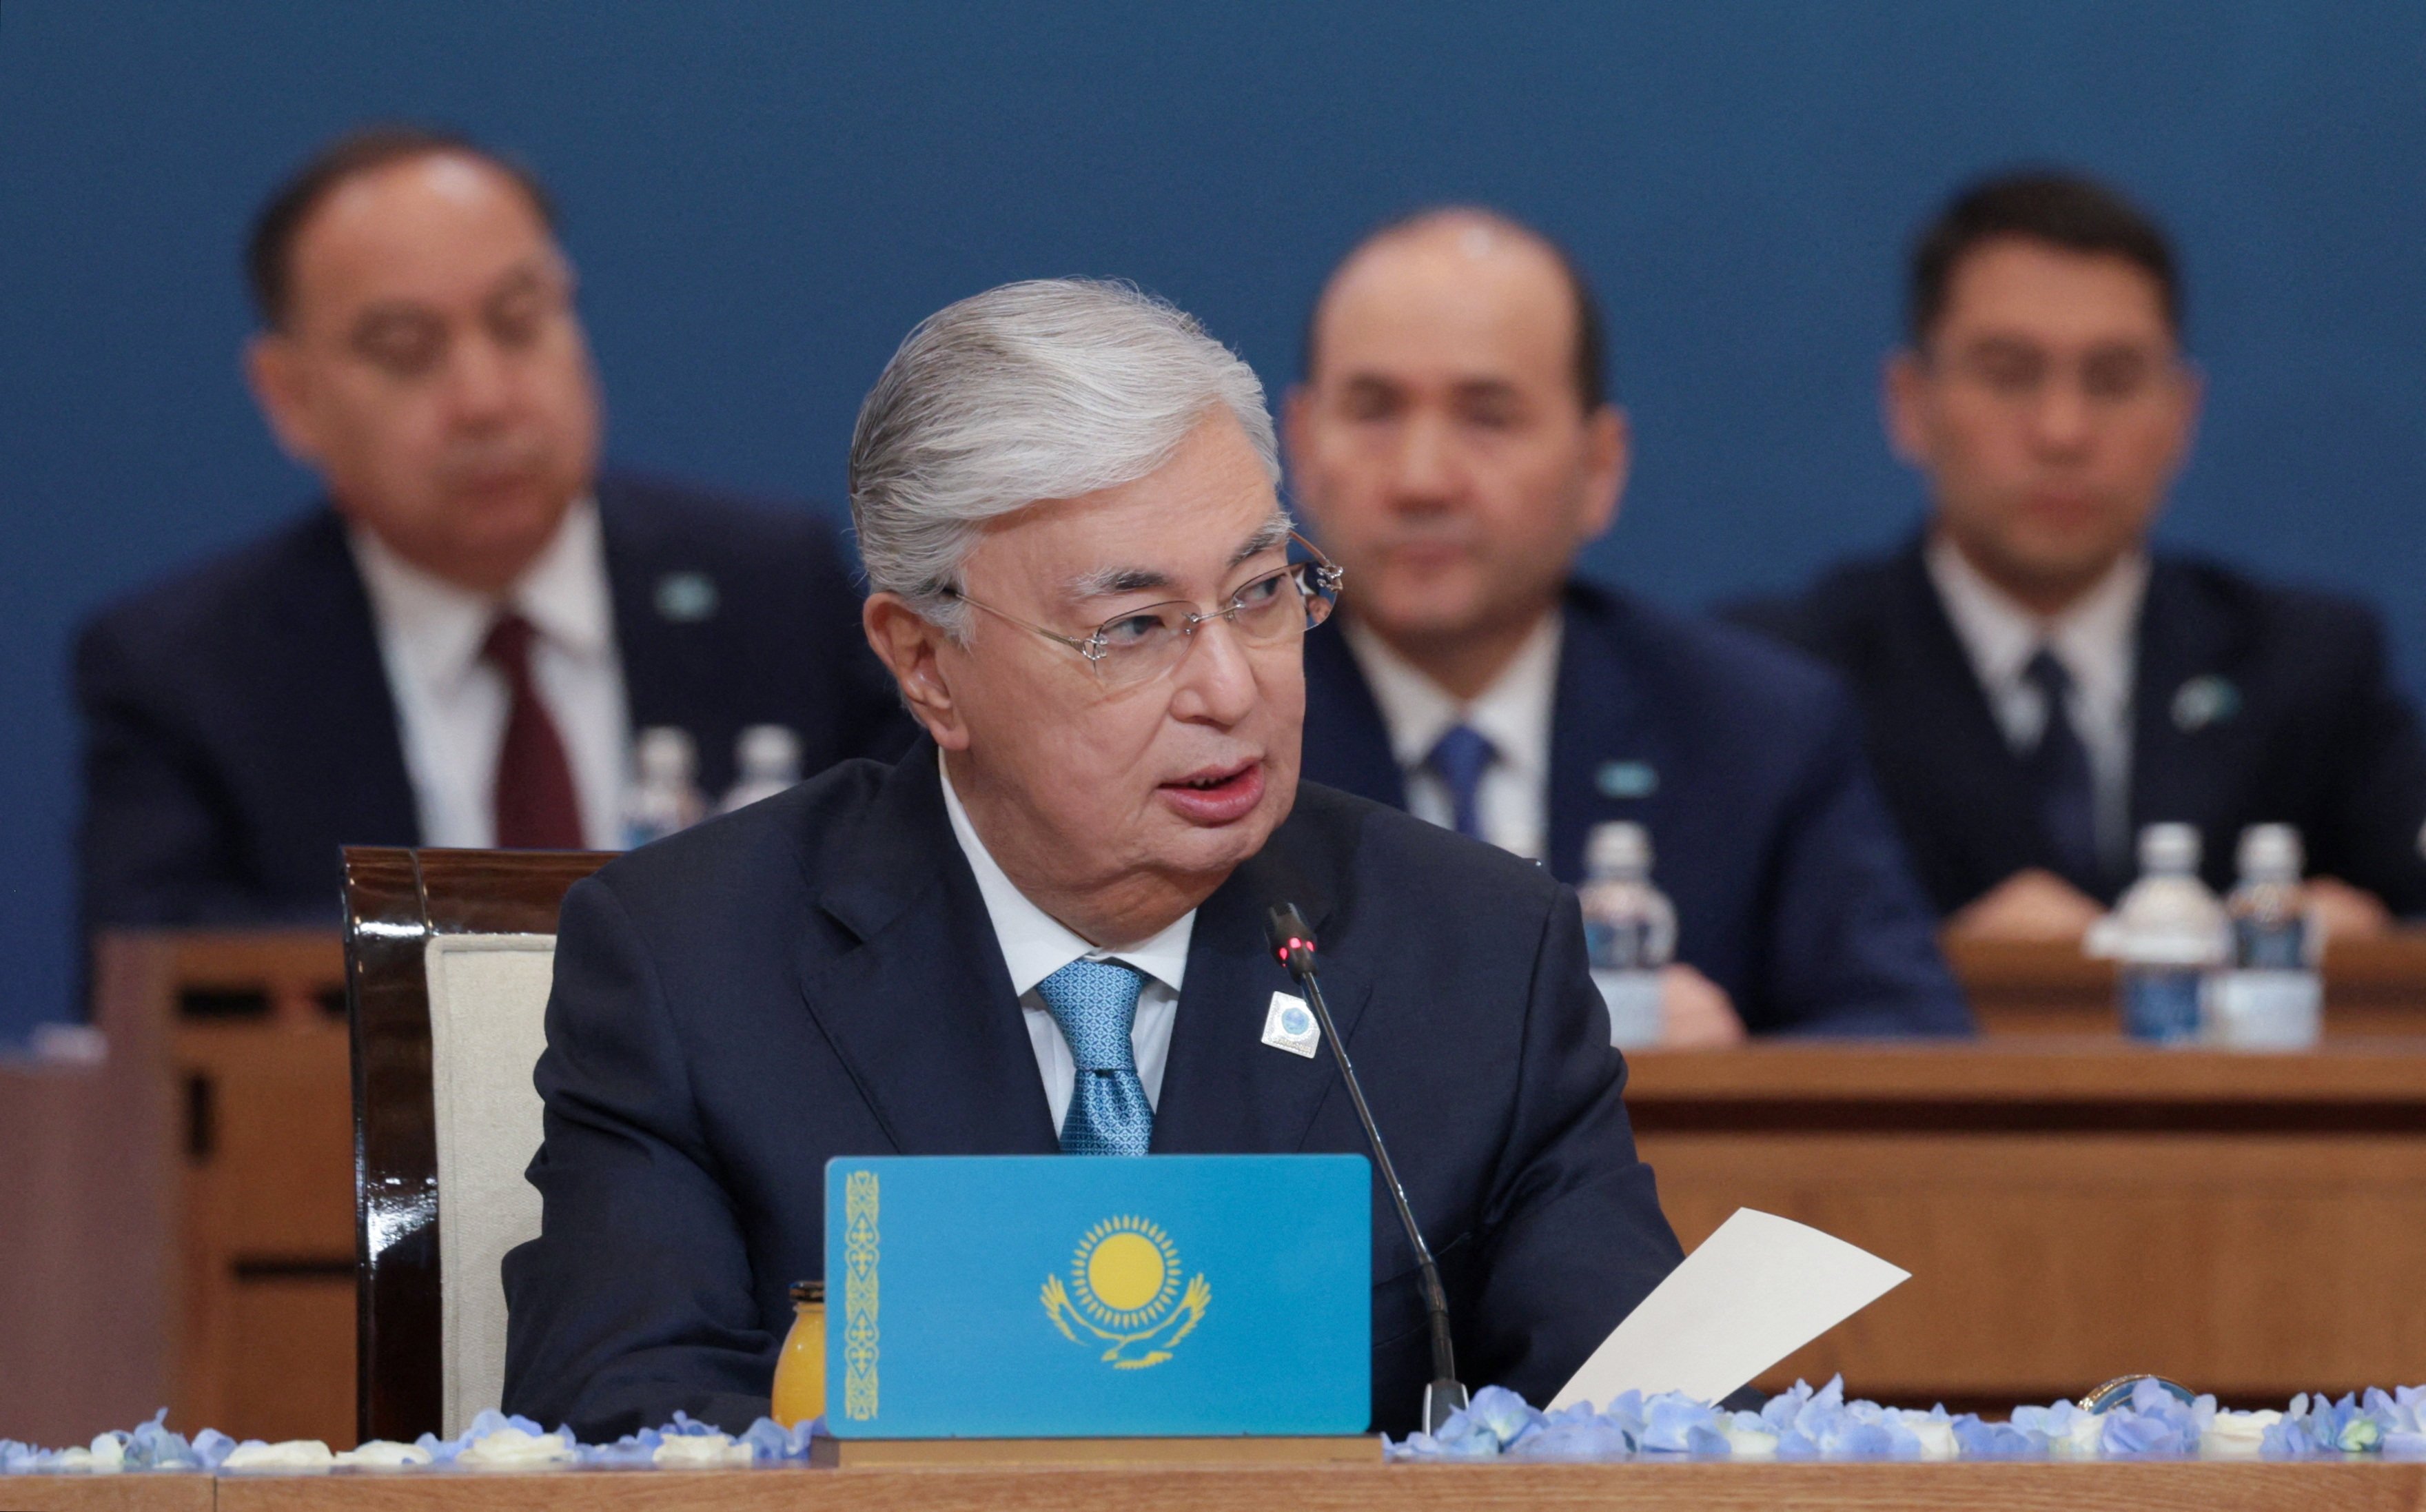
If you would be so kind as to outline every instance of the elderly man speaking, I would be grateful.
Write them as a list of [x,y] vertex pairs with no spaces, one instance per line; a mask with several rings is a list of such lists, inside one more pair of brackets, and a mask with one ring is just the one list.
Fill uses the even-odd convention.
[[[1464,1375],[1545,1399],[1680,1257],[1619,1101],[1625,1071],[1589,973],[1576,899],[1536,866],[1394,811],[1299,780],[1304,636],[1327,616],[1337,578],[1319,559],[1293,564],[1270,421],[1254,374],[1182,313],[1121,285],[1068,281],[1013,283],[945,309],[912,332],[864,405],[850,456],[850,498],[871,587],[863,624],[927,735],[897,765],[849,762],[782,796],[620,859],[567,896],[537,1084],[545,1102],[545,1140],[528,1173],[544,1198],[543,1235],[509,1255],[507,1407],[599,1439],[688,1413],[736,1430],[766,1410],[792,1281],[823,1273],[822,1168],[833,1155],[1341,1151],[1366,1148],[1335,1069],[1263,1040],[1270,995],[1290,984],[1262,941],[1267,909],[1295,902],[1323,939],[1326,989],[1447,1285]],[[1431,1373],[1414,1254],[1385,1201],[1376,1200],[1372,1282],[1374,1425],[1407,1432]]]

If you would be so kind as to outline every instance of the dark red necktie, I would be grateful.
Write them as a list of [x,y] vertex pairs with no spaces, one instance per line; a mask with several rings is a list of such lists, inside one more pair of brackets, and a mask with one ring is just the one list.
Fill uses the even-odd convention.
[[493,796],[495,845],[502,848],[578,849],[585,845],[578,802],[563,742],[533,681],[529,660],[535,628],[521,616],[509,612],[498,617],[485,641],[480,654],[505,677],[509,690],[509,709],[496,765]]

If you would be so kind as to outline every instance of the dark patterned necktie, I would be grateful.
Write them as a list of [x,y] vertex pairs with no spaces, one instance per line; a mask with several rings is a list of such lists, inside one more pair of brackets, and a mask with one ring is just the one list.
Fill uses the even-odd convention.
[[2059,873],[2079,889],[2094,894],[2100,892],[2100,867],[2095,828],[2095,794],[2089,755],[2070,715],[2069,697],[2074,682],[2062,663],[2043,646],[2025,667],[2023,676],[2040,694],[2046,711],[2038,742],[2024,760],[2043,833],[2052,848]]
[[1479,797],[1481,779],[1497,751],[1489,739],[1467,725],[1459,724],[1443,732],[1427,756],[1424,764],[1441,778],[1451,797],[1453,828],[1461,834],[1479,840],[1484,839],[1479,810]]
[[564,743],[534,683],[529,659],[535,629],[523,617],[507,611],[496,619],[484,641],[480,656],[505,677],[509,692],[509,715],[497,760],[493,790],[494,843],[499,848],[579,849],[585,844],[579,807]]

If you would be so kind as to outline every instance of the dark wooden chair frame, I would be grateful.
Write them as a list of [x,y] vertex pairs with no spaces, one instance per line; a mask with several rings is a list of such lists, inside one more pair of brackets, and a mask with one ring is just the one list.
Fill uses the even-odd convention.
[[357,1417],[360,1438],[404,1440],[442,1429],[443,1375],[438,1194],[425,946],[433,934],[555,933],[559,905],[569,888],[613,858],[606,853],[452,850],[394,847],[346,847],[343,857],[347,993],[350,1018],[357,1234]]

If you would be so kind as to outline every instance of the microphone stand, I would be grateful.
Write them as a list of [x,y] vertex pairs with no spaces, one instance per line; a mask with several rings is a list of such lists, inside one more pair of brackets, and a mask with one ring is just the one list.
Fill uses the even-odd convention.
[[1423,1236],[1321,991],[1317,975],[1313,934],[1296,905],[1284,903],[1270,909],[1267,940],[1293,979],[1301,986],[1333,1055],[1417,1261],[1420,1289],[1427,1311],[1433,1379],[1425,1388],[1422,1418],[1426,1432],[1439,1432],[1451,1414],[1468,1407],[1468,1390],[1457,1379],[1447,1299],[1433,1258]]

